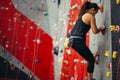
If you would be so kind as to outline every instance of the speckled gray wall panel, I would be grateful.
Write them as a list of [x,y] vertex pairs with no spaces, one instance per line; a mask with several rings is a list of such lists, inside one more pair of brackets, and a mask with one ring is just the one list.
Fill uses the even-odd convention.
[[[110,14],[111,10],[111,7],[110,0],[94,0],[92,1],[95,2],[97,1],[98,4],[102,4],[104,6],[104,10],[103,13],[99,12],[98,13],[96,16],[96,20],[97,26],[98,27],[102,25],[105,25],[106,29],[106,33],[107,34],[103,35],[100,33],[96,35],[93,34],[91,30],[90,33],[90,48],[93,53],[94,53],[98,50],[100,50],[100,55],[98,59],[99,61],[99,65],[95,65],[94,78],[97,80],[112,80],[112,74],[109,78],[105,76],[107,75],[105,74],[109,71],[112,72],[112,69],[108,69],[106,66],[107,64],[112,62],[111,53],[111,32],[109,28],[109,27],[111,24],[111,12]],[[105,57],[104,55],[106,50],[109,50],[110,53],[108,57]]]
[[47,0],[12,0],[16,8],[26,16],[34,22],[45,31],[49,34],[50,34],[50,28],[49,23],[48,16],[46,16],[44,15],[44,11],[48,13],[48,11],[47,6],[48,8],[46,1]]
[[63,43],[64,45],[64,41],[66,34],[67,26],[68,16],[70,4],[70,0],[61,0],[61,2],[59,8],[58,7],[58,3],[57,1],[59,0],[55,0],[55,2],[51,2],[51,0],[47,0],[47,3],[49,7],[48,6],[49,19],[51,35],[53,38],[54,39],[53,44],[54,46],[58,46],[59,48],[58,55],[56,55],[58,56],[54,55],[55,60],[54,58],[55,70],[55,80],[60,80],[61,62],[62,63],[63,52],[61,52],[64,48]]

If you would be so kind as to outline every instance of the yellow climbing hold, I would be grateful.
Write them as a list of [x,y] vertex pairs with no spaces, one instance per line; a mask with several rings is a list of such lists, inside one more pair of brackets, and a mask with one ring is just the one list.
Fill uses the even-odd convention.
[[113,57],[115,59],[117,56],[117,51],[113,51],[112,59]]
[[110,25],[110,30],[113,31],[115,30],[115,25]]
[[120,4],[120,0],[116,0],[116,4]]
[[108,79],[111,75],[111,72],[109,70],[106,74],[106,76]]
[[104,55],[107,57],[109,56],[109,50],[106,50]]

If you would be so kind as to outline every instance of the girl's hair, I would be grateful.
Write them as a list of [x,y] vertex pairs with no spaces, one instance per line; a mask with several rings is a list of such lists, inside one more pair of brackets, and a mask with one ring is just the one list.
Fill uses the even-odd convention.
[[97,4],[96,3],[92,3],[88,1],[84,3],[81,8],[80,11],[78,18],[81,18],[83,14],[85,14],[87,10],[92,9],[90,8],[95,8],[93,9],[98,10],[99,8]]

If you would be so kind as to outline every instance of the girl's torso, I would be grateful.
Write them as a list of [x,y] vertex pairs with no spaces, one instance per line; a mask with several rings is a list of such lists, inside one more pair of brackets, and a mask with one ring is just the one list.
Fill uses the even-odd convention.
[[71,36],[78,36],[84,38],[86,37],[86,33],[89,31],[90,27],[88,20],[86,16],[87,16],[87,13],[85,13],[82,17],[77,20],[75,25],[73,29],[71,30],[70,35]]

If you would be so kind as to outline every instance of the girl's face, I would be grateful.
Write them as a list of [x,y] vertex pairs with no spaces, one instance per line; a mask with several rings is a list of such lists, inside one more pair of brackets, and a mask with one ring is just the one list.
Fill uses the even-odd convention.
[[94,9],[94,13],[97,14],[98,12],[99,11]]
[[98,13],[98,10],[95,10],[93,7],[92,12],[94,15]]
[[86,12],[88,12],[94,15],[98,13],[98,10],[96,10],[93,8],[90,9]]

